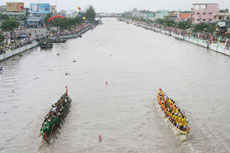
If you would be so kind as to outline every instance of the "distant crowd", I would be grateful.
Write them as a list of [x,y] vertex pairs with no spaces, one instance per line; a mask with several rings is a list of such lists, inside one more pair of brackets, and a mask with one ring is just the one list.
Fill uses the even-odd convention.
[[[229,39],[227,34],[226,33],[225,37],[217,35],[214,31],[214,33],[206,32],[192,32],[192,31],[188,29],[186,30],[180,29],[173,27],[164,26],[160,24],[148,23],[143,23],[146,25],[150,27],[158,28],[162,30],[167,31],[171,33],[174,33],[178,35],[182,35],[184,37],[192,37],[196,38],[201,39],[208,42],[209,44],[214,43],[221,43],[226,46],[225,47],[228,51],[230,48],[230,37]],[[136,23],[143,24],[142,22],[136,21],[135,21]]]
[[0,47],[0,54],[4,54],[8,51],[11,51],[26,45],[29,44],[31,44],[33,40],[32,38],[23,38],[25,39],[21,39],[13,40],[9,43],[8,44],[6,43],[1,44]]

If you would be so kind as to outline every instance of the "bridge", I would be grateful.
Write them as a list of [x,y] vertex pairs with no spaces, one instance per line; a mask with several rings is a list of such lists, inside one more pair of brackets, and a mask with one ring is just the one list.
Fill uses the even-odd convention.
[[120,17],[123,15],[116,13],[97,13],[96,16],[96,18],[115,18]]

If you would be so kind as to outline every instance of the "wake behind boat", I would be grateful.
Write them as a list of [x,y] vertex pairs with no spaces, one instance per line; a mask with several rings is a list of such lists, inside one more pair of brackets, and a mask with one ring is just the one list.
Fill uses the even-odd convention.
[[162,111],[164,112],[164,117],[168,119],[169,123],[170,123],[172,128],[176,130],[180,134],[184,135],[188,135],[190,130],[190,128],[188,124],[188,121],[185,115],[185,113],[180,110],[181,109],[177,107],[174,100],[170,98],[163,92],[161,87],[157,93],[157,99]]
[[72,100],[71,99],[68,95],[68,90],[66,86],[66,91],[54,105],[52,105],[52,107],[47,115],[45,116],[44,121],[40,130],[42,138],[42,139],[48,143],[52,137],[56,137],[56,133],[59,133],[58,128],[62,128],[60,126],[61,122],[63,125],[64,119],[65,119],[67,115],[70,111],[69,108],[70,110]]

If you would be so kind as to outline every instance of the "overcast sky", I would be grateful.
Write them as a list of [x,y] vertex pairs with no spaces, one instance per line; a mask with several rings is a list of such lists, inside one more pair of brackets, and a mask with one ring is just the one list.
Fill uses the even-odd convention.
[[219,3],[221,9],[228,8],[230,8],[230,0],[4,0],[0,0],[0,4],[4,6],[6,2],[23,2],[25,3],[25,7],[29,7],[29,3],[37,3],[40,1],[40,3],[49,3],[52,5],[56,5],[57,3],[57,9],[60,10],[72,10],[77,9],[77,6],[79,6],[83,9],[84,9],[89,5],[93,5],[97,13],[98,12],[119,13],[133,9],[133,8],[144,9],[155,11],[159,9],[176,10],[180,9],[181,10],[190,10],[192,6],[192,3],[205,2]]

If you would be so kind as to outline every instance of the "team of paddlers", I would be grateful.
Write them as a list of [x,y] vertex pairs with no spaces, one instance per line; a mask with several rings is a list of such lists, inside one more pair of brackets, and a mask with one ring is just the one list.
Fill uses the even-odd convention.
[[52,105],[52,107],[50,111],[45,117],[43,124],[42,123],[41,134],[43,139],[48,142],[52,136],[55,136],[56,138],[56,132],[58,132],[58,128],[62,128],[60,126],[61,123],[63,123],[65,118],[70,111],[69,109],[71,105],[72,100],[71,99],[68,95],[68,90],[66,87],[66,91],[54,105]]
[[188,125],[188,120],[185,115],[185,113],[180,110],[181,109],[177,107],[174,100],[170,98],[163,92],[161,87],[157,93],[157,98],[162,110],[163,110],[166,116],[169,120],[175,127],[180,130],[182,134],[188,134],[190,129],[190,127]]
[[[56,137],[55,133],[58,132],[58,128],[61,128],[59,124],[63,123],[65,118],[70,111],[69,109],[71,105],[72,100],[71,99],[68,95],[68,90],[66,86],[66,91],[60,98],[52,107],[48,114],[46,115],[40,131],[41,131],[42,138],[47,142],[49,142],[50,138],[54,135]],[[181,134],[188,134],[190,129],[188,125],[188,121],[185,115],[185,113],[180,110],[176,105],[174,100],[170,98],[163,92],[161,87],[157,93],[157,98],[162,110],[163,110],[166,116],[173,125],[179,130]]]

